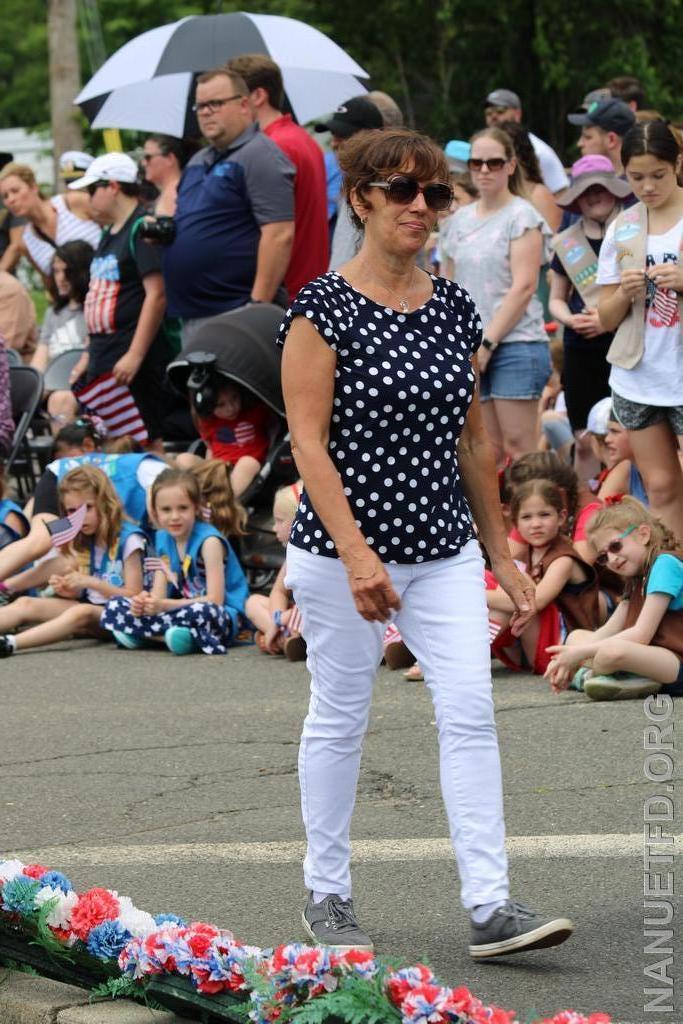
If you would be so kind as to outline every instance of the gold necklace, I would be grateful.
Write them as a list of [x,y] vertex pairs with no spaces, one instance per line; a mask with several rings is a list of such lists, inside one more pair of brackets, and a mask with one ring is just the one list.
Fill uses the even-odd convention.
[[[375,272],[374,275],[381,287],[391,296],[395,299],[401,313],[408,313],[410,306],[408,296],[401,296],[382,281]],[[410,281],[408,287],[408,293],[412,289],[415,277],[415,267],[413,267]],[[365,263],[363,266],[367,266]]]

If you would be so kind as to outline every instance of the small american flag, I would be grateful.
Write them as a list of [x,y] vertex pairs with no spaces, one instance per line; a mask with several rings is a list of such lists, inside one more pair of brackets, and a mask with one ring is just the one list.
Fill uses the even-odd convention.
[[80,532],[84,522],[86,514],[86,505],[82,504],[76,511],[62,518],[46,523],[47,528],[52,540],[53,547],[60,547],[68,544],[72,542]]
[[178,586],[176,574],[172,572],[166,562],[160,556],[149,556],[144,558],[143,563],[143,572],[152,574],[158,571],[163,573],[166,578],[176,587]]
[[668,289],[656,288],[652,305],[653,310],[661,320],[663,326],[675,326],[678,322],[679,318],[678,307],[678,295],[674,290]]
[[107,373],[83,386],[74,388],[74,394],[84,406],[101,418],[106,427],[108,436],[113,437],[128,435],[142,444],[149,440],[148,433],[137,405],[130,390],[126,385],[118,384],[112,373]]

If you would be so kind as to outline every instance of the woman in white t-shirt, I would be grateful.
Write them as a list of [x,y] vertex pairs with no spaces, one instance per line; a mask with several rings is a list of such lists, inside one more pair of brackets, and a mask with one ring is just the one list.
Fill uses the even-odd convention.
[[628,179],[640,203],[621,214],[609,227],[599,255],[598,283],[602,286],[598,309],[605,329],[617,332],[607,357],[611,365],[610,381],[614,413],[625,428],[653,510],[679,538],[683,538],[683,477],[677,449],[683,449],[683,338],[681,334],[683,279],[683,188],[677,183],[682,161],[678,140],[664,121],[639,122],[623,137],[622,160]]
[[543,232],[550,233],[541,214],[520,195],[522,184],[510,136],[495,126],[474,135],[468,166],[480,199],[458,210],[449,220],[442,246],[443,253],[453,262],[453,278],[474,298],[483,326],[483,341],[477,355],[481,376],[480,398],[486,429],[496,448],[498,463],[502,465],[507,454],[514,458],[536,448],[538,402],[552,370],[541,304],[535,293],[543,256]]

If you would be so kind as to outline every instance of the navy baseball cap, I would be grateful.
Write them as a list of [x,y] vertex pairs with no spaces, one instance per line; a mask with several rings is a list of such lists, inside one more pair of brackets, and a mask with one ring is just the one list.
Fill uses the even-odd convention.
[[618,98],[611,97],[595,101],[589,105],[584,113],[568,114],[569,123],[579,126],[596,126],[605,131],[610,131],[622,136],[635,124],[636,119],[634,113],[626,103]]

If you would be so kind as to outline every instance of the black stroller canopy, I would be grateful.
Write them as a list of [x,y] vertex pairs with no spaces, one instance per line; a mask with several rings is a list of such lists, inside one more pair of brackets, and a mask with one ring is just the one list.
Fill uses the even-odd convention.
[[277,333],[284,314],[281,307],[265,303],[245,306],[213,317],[200,327],[190,342],[175,361],[169,365],[167,371],[172,384],[181,392],[185,393],[192,368],[186,357],[191,353],[204,352],[216,356],[215,370],[221,375],[250,391],[281,417],[285,417],[280,375],[281,349],[276,344]]

